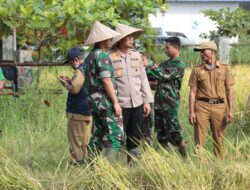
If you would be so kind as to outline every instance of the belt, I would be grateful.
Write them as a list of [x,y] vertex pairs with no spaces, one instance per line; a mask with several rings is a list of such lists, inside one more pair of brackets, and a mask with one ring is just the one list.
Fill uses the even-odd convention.
[[203,98],[197,98],[198,101],[202,101],[206,102],[210,104],[220,104],[224,103],[224,99],[223,98],[217,99],[211,98],[213,99],[205,98],[201,97]]

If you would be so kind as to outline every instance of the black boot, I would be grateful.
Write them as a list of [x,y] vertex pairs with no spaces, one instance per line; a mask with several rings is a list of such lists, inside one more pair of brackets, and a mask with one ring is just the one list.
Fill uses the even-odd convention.
[[134,148],[133,148],[129,150],[128,149],[127,162],[129,166],[133,166],[135,165],[135,161],[134,158],[139,159],[141,155],[141,153],[138,147]]

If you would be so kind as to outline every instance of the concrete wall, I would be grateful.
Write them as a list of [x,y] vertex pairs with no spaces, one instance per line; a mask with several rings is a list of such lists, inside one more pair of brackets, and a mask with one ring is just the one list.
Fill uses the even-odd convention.
[[162,13],[158,11],[156,16],[150,15],[150,20],[152,27],[163,27],[163,31],[168,31],[181,32],[185,34],[189,39],[196,42],[200,42],[201,40],[199,37],[200,34],[204,32],[207,33],[212,30],[216,30],[216,24],[206,17],[205,18],[204,14],[200,11],[208,9],[220,10],[218,9],[229,7],[233,9],[239,6],[239,3],[235,2],[168,2],[169,8],[165,14],[164,18],[163,20]]

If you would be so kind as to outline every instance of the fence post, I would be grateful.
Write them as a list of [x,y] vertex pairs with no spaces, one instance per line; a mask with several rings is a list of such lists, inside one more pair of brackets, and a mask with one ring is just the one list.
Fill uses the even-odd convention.
[[[32,77],[31,68],[28,66],[20,66],[18,70],[18,88],[21,90],[25,89],[30,87],[32,82]],[[21,63],[27,61],[32,61],[32,51],[30,50],[18,50],[17,52],[16,50],[17,59],[17,63]]]
[[227,64],[231,63],[230,62],[230,37],[224,36],[220,36],[218,39],[218,51],[219,59],[222,63]]
[[2,42],[0,50],[1,48],[1,59],[6,60],[13,60],[13,46],[12,48],[13,39],[11,35],[7,37],[2,37]]

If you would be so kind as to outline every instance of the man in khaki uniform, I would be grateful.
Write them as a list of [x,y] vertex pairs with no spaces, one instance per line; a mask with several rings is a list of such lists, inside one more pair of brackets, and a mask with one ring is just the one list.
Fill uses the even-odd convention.
[[[219,62],[216,58],[217,45],[213,42],[210,41],[202,43],[199,47],[194,48],[194,51],[199,51],[201,55],[202,60],[204,63],[195,67],[192,72],[190,77],[189,84],[190,88],[189,103],[189,120],[192,125],[194,125],[194,134],[195,142],[197,150],[202,147],[205,143],[206,138],[208,129],[208,124],[210,123],[212,133],[212,137],[214,141],[214,152],[217,157],[222,158],[222,151],[223,139],[225,134],[226,128],[226,124],[232,122],[233,118],[233,92],[232,87],[234,84],[234,79],[229,66]],[[227,101],[228,109],[225,103],[226,99]]]
[[[129,152],[135,156],[139,156],[138,144],[143,138],[143,114],[148,116],[151,110],[150,105],[153,101],[153,97],[148,80],[145,70],[142,56],[139,52],[132,49],[133,43],[133,39],[138,36],[142,34],[142,30],[127,26],[122,24],[118,24],[116,28],[117,32],[121,34],[114,38],[113,39],[113,49],[109,55],[115,70],[115,79],[119,96],[119,102],[122,108],[123,120],[124,127],[127,138],[126,143],[127,148]],[[131,160],[129,155],[128,162]]]
[[69,63],[75,71],[72,80],[64,76],[59,77],[60,82],[66,87],[68,91],[66,115],[68,120],[67,126],[67,130],[69,145],[69,150],[72,157],[74,159],[70,164],[78,165],[82,165],[85,161],[87,154],[87,148],[89,141],[91,132],[92,124],[92,117],[89,110],[88,103],[88,94],[85,82],[83,60],[83,56],[80,48],[73,48],[69,50],[65,64]]

